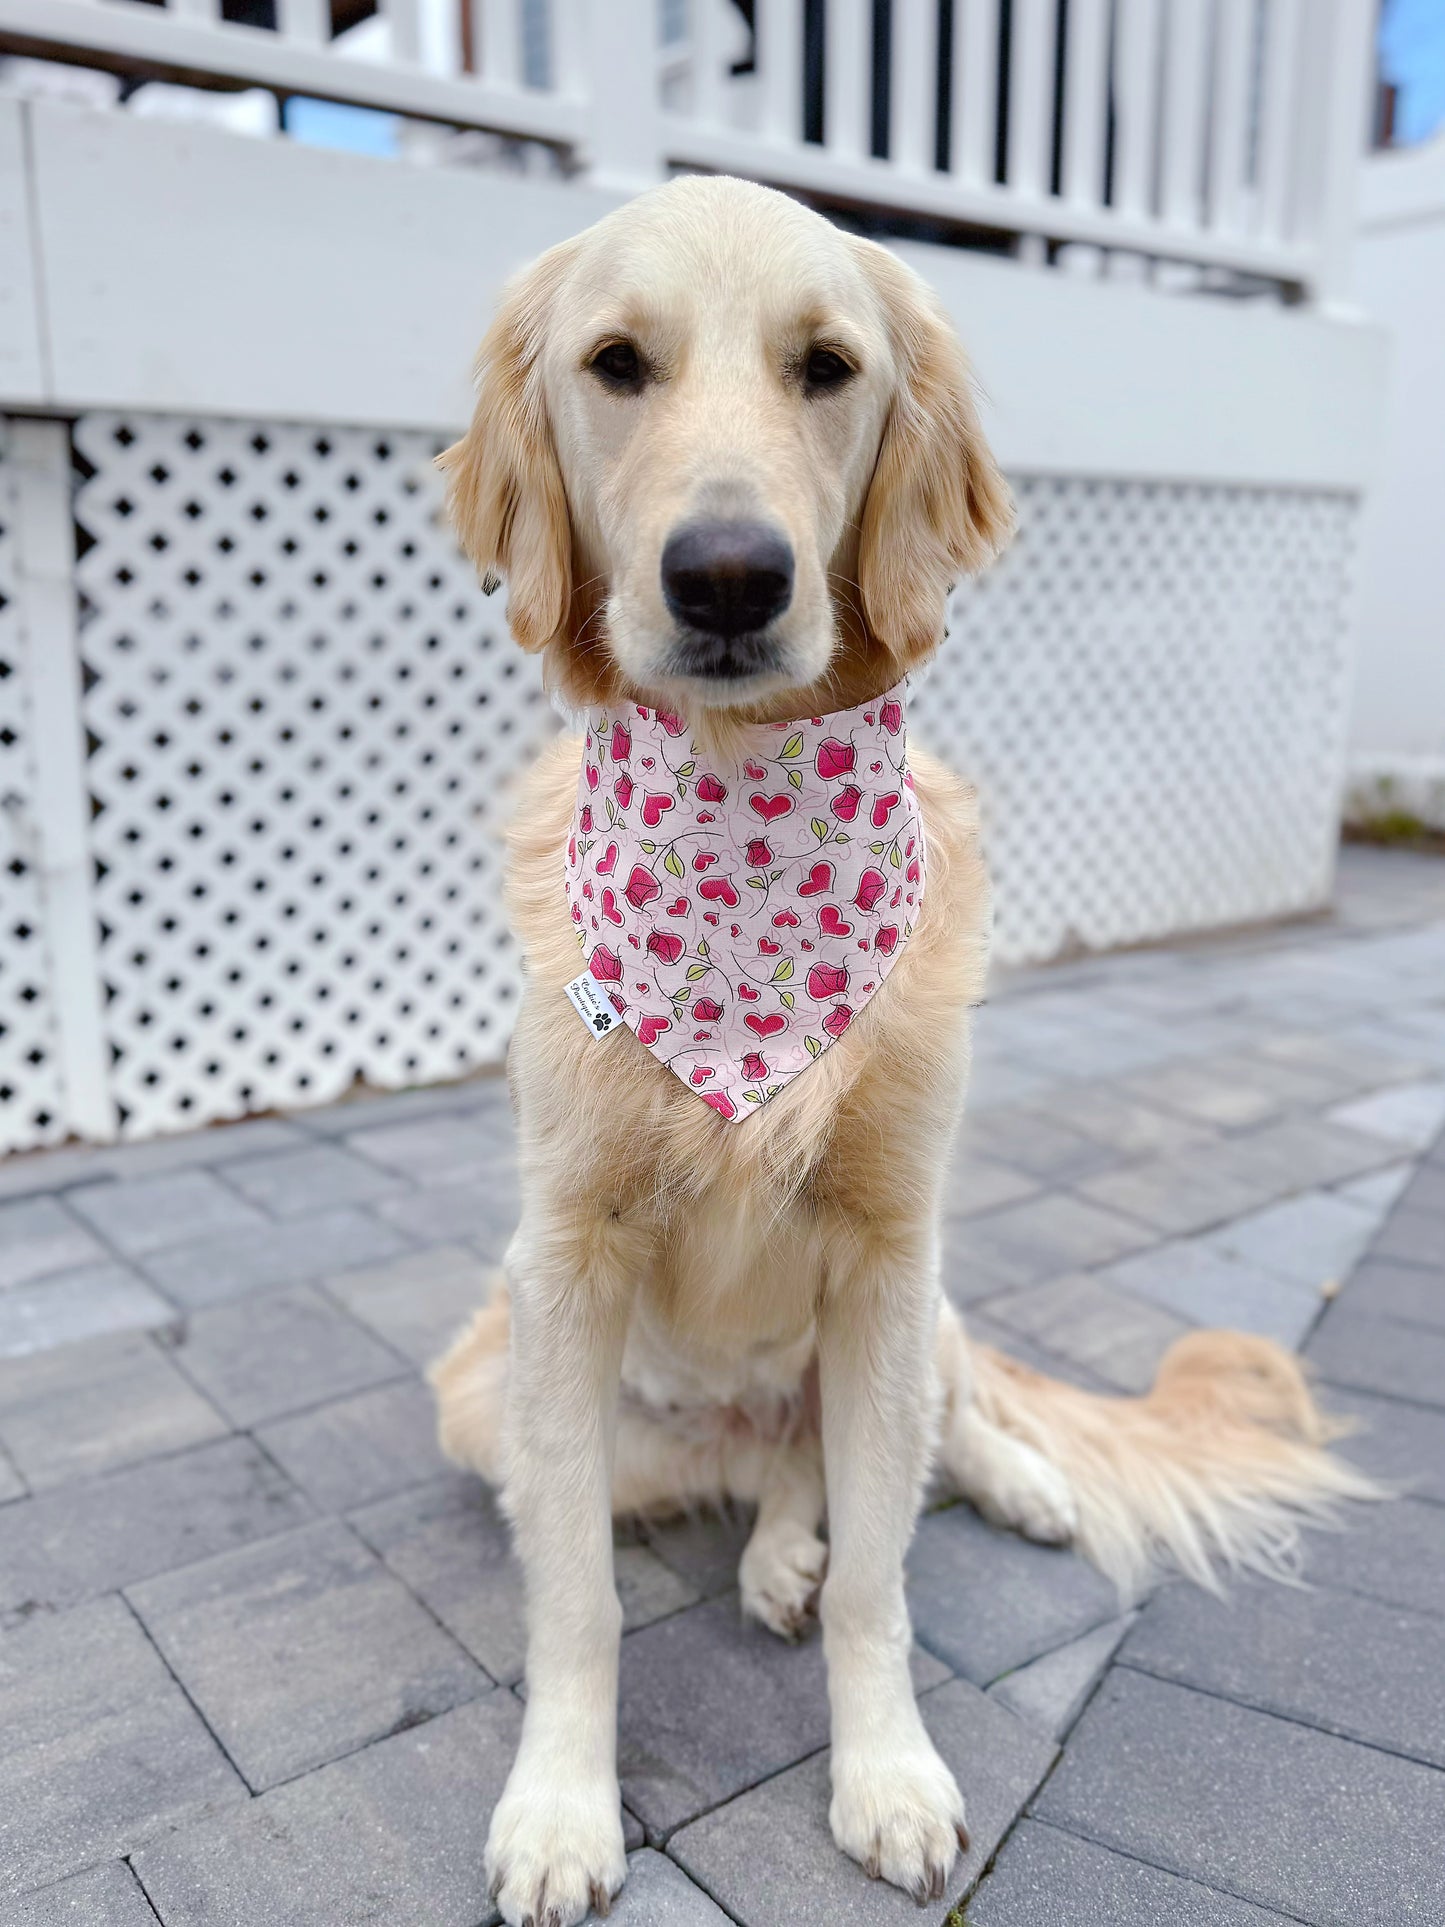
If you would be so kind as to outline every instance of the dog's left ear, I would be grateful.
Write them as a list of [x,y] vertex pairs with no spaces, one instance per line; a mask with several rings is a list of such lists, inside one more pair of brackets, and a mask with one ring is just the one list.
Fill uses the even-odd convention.
[[927,285],[905,263],[875,243],[857,242],[883,302],[899,374],[861,521],[859,582],[867,624],[903,667],[925,659],[941,642],[947,593],[959,576],[980,571],[1008,541],[1015,523],[1011,494],[982,434],[970,368],[957,337]]
[[572,587],[570,523],[564,485],[546,409],[538,364],[553,298],[570,262],[572,243],[564,243],[550,250],[506,288],[496,319],[483,342],[476,365],[477,401],[468,433],[437,459],[447,478],[447,506],[456,534],[489,591],[504,577],[508,586],[508,620],[522,648],[537,651],[566,631]]

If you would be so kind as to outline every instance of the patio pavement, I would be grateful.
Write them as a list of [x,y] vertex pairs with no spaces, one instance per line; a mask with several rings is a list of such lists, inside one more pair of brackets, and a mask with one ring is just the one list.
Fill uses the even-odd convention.
[[[1310,1544],[1309,1589],[1239,1586],[1227,1605],[1173,1585],[1131,1614],[1081,1561],[996,1533],[958,1505],[925,1516],[911,1560],[917,1683],[927,1724],[964,1785],[975,1844],[936,1915],[985,1927],[1219,1927],[1445,1921],[1445,862],[1348,850],[1337,914],[1326,920],[1019,975],[979,1014],[976,1082],[951,1194],[946,1282],[980,1336],[1084,1385],[1137,1391],[1172,1337],[1194,1323],[1236,1324],[1305,1347],[1332,1406],[1369,1426],[1349,1452],[1411,1493]],[[489,1920],[481,1868],[485,1824],[518,1734],[523,1647],[518,1580],[491,1499],[439,1460],[421,1368],[480,1297],[513,1222],[513,1165],[504,1088],[493,1078],[115,1150],[47,1152],[0,1168],[0,1923],[96,1927],[477,1927]],[[618,1577],[625,1610],[620,1761],[634,1873],[613,1917],[627,1927],[834,1927],[919,1919],[911,1901],[864,1879],[827,1836],[826,1696],[817,1636],[791,1649],[740,1622],[734,1586],[740,1522],[702,1521],[618,1533]]]

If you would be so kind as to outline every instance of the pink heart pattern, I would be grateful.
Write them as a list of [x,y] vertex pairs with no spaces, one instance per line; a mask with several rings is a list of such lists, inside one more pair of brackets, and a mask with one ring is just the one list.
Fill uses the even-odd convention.
[[[740,762],[702,755],[683,717],[624,703],[590,712],[565,867],[566,896],[586,965],[643,1044],[728,1123],[752,1116],[846,1032],[901,954],[920,912],[926,872],[924,830],[908,765],[901,686],[870,706],[756,728]],[[635,984],[622,982],[618,953],[622,945],[641,974]],[[648,771],[646,788],[627,778],[627,765]]]

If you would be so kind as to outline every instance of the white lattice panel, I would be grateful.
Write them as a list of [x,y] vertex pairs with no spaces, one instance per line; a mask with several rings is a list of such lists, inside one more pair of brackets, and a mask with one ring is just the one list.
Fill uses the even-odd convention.
[[488,602],[436,518],[435,441],[426,434],[94,414],[76,423],[76,448],[91,472],[77,493],[84,664],[107,1029],[123,1132],[139,1136],[192,1121],[327,1099],[358,1079],[388,1087],[452,1077],[503,1051],[518,979],[500,902],[499,830],[510,782],[553,726],[535,666],[507,640],[501,598]]
[[65,1134],[62,1079],[57,1056],[41,883],[38,873],[33,761],[36,747],[30,722],[26,652],[16,593],[17,538],[14,464],[8,458],[7,425],[0,419],[0,1153],[55,1140]]
[[996,896],[996,952],[1007,961],[1035,960],[1287,913],[1322,902],[1331,877],[1348,687],[1347,593],[1358,503],[1337,494],[1039,477],[1019,482],[1020,535],[1000,566],[954,596],[948,645],[918,693],[920,734],[981,787]]

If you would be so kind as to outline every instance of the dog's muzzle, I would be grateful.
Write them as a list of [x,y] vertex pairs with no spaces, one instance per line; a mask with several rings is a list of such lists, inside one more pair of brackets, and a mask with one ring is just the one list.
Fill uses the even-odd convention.
[[756,675],[779,667],[780,651],[766,632],[792,601],[795,557],[785,536],[764,522],[711,519],[686,523],[670,534],[661,557],[661,585],[666,605],[681,630],[675,665],[683,675],[737,677]]

